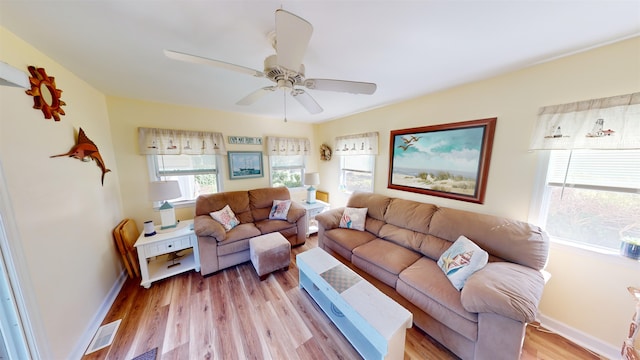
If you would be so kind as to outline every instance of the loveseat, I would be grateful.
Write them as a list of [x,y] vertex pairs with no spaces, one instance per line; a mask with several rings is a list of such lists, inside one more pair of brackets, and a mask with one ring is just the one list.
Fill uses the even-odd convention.
[[[306,240],[306,230],[307,222],[306,211],[302,205],[292,200],[285,219],[269,219],[274,200],[290,200],[290,193],[286,187],[275,187],[201,195],[196,200],[194,223],[194,231],[198,238],[201,272],[203,276],[250,260],[249,240],[254,237],[273,232],[279,232],[294,246],[304,244]],[[228,205],[240,224],[227,231],[220,222],[214,220],[210,213],[220,211]]]
[[[413,313],[414,324],[462,359],[519,359],[524,338],[526,323],[534,321],[545,282],[543,272],[548,257],[549,243],[546,233],[538,227],[519,221],[370,193],[354,193],[348,201],[346,208],[367,208],[364,231],[339,226],[345,208],[333,209],[316,216],[319,225],[318,246],[342,261]],[[462,234],[488,253],[488,263],[468,277],[461,290],[457,290],[439,265],[438,260]]]

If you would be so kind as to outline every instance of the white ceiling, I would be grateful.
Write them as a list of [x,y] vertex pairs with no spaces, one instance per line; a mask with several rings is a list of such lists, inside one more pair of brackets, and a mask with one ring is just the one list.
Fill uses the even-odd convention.
[[[264,58],[275,53],[266,35],[275,28],[274,11],[281,7],[309,21],[315,27],[304,60],[307,78],[325,78],[373,82],[379,85],[374,95],[357,95],[314,90],[307,90],[325,110],[321,114],[311,115],[290,97],[287,101],[287,118],[291,121],[320,122],[413,98],[447,88],[529,66],[537,63],[640,34],[640,0],[626,1],[595,0],[495,1],[474,0],[460,1],[256,1],[99,0],[93,1],[20,0],[16,1],[0,0],[0,25],[32,45],[104,93],[110,95],[278,118],[283,118],[283,92],[270,93],[249,107],[234,105],[237,101],[253,91],[272,84],[269,80],[214,67],[180,62],[166,58],[162,49],[170,49],[225,61],[262,71]],[[56,78],[57,87],[65,89],[64,79]]]

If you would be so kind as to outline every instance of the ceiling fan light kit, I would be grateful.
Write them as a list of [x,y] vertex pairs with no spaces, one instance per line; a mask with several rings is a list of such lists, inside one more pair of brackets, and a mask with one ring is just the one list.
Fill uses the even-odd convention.
[[268,56],[264,61],[264,71],[259,71],[239,65],[217,60],[170,50],[164,50],[165,55],[171,59],[218,67],[257,77],[265,77],[276,84],[264,87],[254,91],[238,101],[237,105],[246,106],[251,105],[267,94],[278,89],[284,90],[285,96],[287,92],[311,114],[317,114],[323,111],[321,107],[310,94],[300,87],[315,90],[371,95],[375,92],[377,87],[375,83],[328,79],[305,79],[305,68],[302,62],[308,46],[313,30],[312,25],[303,18],[279,8],[275,13],[275,31],[267,35],[277,54]]

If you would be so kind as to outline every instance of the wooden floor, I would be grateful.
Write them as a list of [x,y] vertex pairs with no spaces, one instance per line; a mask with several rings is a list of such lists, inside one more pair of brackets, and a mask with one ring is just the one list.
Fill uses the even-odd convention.
[[[295,264],[295,255],[317,245],[317,238],[313,235],[305,245],[292,249],[292,264],[288,271],[277,272],[260,282],[250,262],[204,277],[193,271],[152,284],[150,290],[139,286],[139,279],[127,280],[105,319],[103,325],[122,318],[120,326],[114,341],[110,346],[83,357],[83,360],[98,359],[118,359],[129,360],[157,346],[157,360],[182,359],[360,359],[356,352],[305,291],[298,288],[298,270]],[[521,359],[598,359],[600,358],[556,335],[528,326]],[[414,326],[407,331],[405,359],[456,359],[458,358]]]

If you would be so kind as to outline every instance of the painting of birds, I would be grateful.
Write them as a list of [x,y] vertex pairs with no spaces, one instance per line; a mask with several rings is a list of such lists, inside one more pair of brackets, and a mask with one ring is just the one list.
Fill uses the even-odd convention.
[[404,143],[404,145],[399,145],[398,147],[403,149],[405,151],[411,146],[413,146],[415,142],[419,142],[418,141],[421,137],[422,136],[417,137],[411,134],[409,138],[402,136],[401,139]]
[[104,175],[112,170],[107,169],[97,147],[86,135],[82,128],[79,128],[79,131],[76,145],[71,148],[67,153],[49,156],[50,158],[66,156],[72,157],[84,161],[90,161],[91,159],[95,160],[97,165],[102,171],[101,183],[104,185]]

